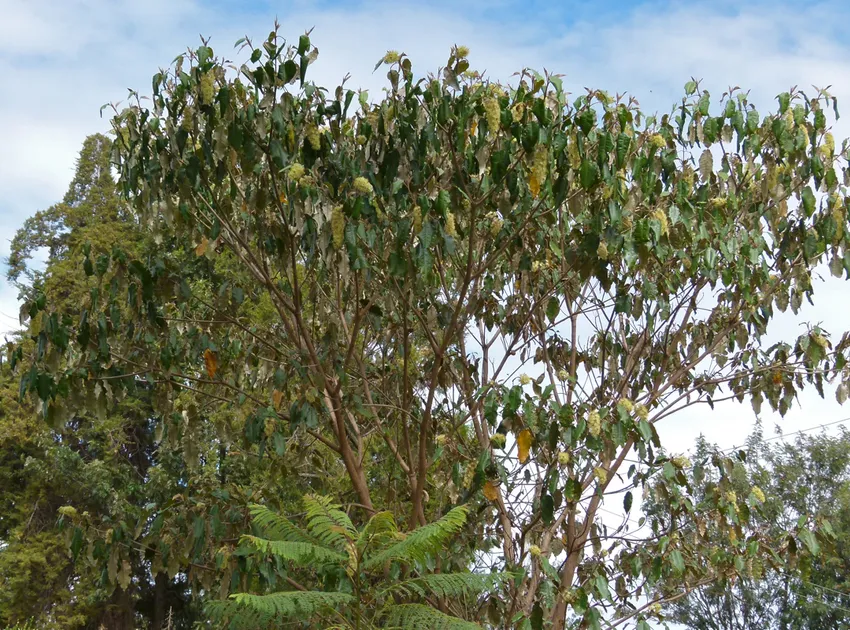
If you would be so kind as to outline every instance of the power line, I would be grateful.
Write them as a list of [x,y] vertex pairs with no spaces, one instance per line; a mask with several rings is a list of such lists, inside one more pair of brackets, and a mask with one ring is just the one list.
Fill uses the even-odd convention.
[[[836,425],[842,423],[850,421],[850,417],[845,418],[799,430],[791,433],[777,435],[770,438],[763,439],[762,442],[770,442],[802,434]],[[746,444],[721,449],[720,452],[724,453],[746,447]]]

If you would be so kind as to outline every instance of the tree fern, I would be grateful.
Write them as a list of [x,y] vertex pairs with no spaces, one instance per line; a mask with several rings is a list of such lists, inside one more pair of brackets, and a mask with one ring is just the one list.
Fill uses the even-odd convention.
[[426,604],[397,602],[418,601],[433,595],[445,600],[496,590],[505,581],[513,577],[509,574],[489,574],[455,573],[417,576],[397,583],[380,583],[387,562],[399,561],[409,565],[420,563],[429,555],[444,550],[446,543],[466,524],[467,510],[465,506],[454,508],[437,521],[406,534],[401,534],[390,512],[376,512],[359,533],[345,513],[328,498],[308,496],[303,499],[306,512],[307,531],[262,506],[251,506],[252,522],[265,536],[246,535],[242,537],[242,548],[298,566],[319,570],[308,574],[317,583],[354,592],[289,591],[264,594],[243,593],[232,595],[230,600],[212,603],[208,609],[212,623],[227,623],[232,628],[266,628],[280,625],[285,620],[345,628],[394,628],[406,630],[471,630],[480,626],[440,612]]
[[357,532],[347,514],[339,509],[338,505],[332,503],[331,498],[307,495],[303,500],[307,515],[308,529],[313,536],[323,543],[340,549],[345,548],[346,543],[357,538]]
[[229,623],[230,627],[241,628],[266,628],[270,625],[281,620],[294,618],[300,621],[305,621],[353,603],[355,598],[350,594],[335,592],[305,591],[288,591],[261,595],[243,593],[231,595],[230,601],[209,602],[206,609],[212,621],[220,623]]
[[414,578],[390,585],[385,592],[390,593],[402,593],[408,595],[414,594],[423,597],[433,594],[439,597],[448,598],[474,595],[493,590],[516,576],[510,573],[502,573],[480,574],[466,572],[462,573],[432,574]]
[[381,627],[387,630],[391,629],[396,630],[481,630],[481,626],[475,623],[466,621],[443,613],[430,606],[422,604],[403,604],[390,607],[386,613]]
[[263,537],[272,540],[299,542],[314,544],[319,544],[318,540],[283,516],[261,505],[251,504],[249,508],[253,523],[263,532]]
[[262,553],[268,554],[304,567],[309,567],[321,564],[339,565],[348,561],[348,556],[330,548],[310,543],[287,541],[269,540],[248,535],[244,535],[241,539],[242,543]]
[[359,535],[357,541],[357,549],[361,553],[372,545],[379,546],[396,538],[399,534],[397,525],[392,514],[386,510],[373,515],[367,523]]
[[439,520],[410,532],[403,540],[381,551],[363,562],[362,568],[367,571],[381,566],[390,561],[400,561],[408,563],[423,561],[427,555],[440,551],[444,546],[465,524],[468,511],[466,506],[459,506],[451,510]]

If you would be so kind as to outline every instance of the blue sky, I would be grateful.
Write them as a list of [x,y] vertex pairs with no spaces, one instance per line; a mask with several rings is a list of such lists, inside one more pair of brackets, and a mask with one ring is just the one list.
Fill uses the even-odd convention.
[[[312,74],[322,84],[333,86],[347,73],[353,75],[349,85],[367,87],[376,93],[384,83],[382,72],[372,73],[374,63],[390,48],[408,53],[419,71],[434,70],[445,60],[452,43],[470,46],[473,67],[505,80],[524,66],[564,73],[566,87],[576,93],[588,86],[635,94],[646,111],[669,110],[689,78],[698,77],[717,96],[732,84],[751,89],[752,98],[762,111],[772,107],[774,96],[792,86],[830,86],[848,114],[835,128],[836,138],[850,137],[850,34],[850,1],[838,0],[823,2],[690,2],[605,0],[558,2],[497,0],[466,2],[313,2],[306,0],[293,2],[217,0],[0,0],[0,139],[0,258],[8,255],[9,240],[27,216],[61,199],[72,175],[76,155],[86,134],[108,129],[98,110],[103,103],[124,99],[128,88],[149,89],[151,74],[205,34],[219,53],[231,53],[234,41],[245,34],[264,38],[277,15],[290,39],[315,26],[312,39],[321,52]],[[662,428],[673,449],[686,450],[700,431],[725,447],[741,443],[752,425],[752,412],[732,404],[728,413],[693,412],[687,422]],[[827,281],[817,307],[804,312],[803,319],[821,320],[828,329],[843,330],[850,300],[845,284]],[[850,410],[839,408],[829,395],[825,402],[812,395],[781,424],[786,432],[850,415]],[[15,327],[18,309],[13,289],[0,281],[0,334]],[[786,318],[777,323],[777,335],[797,334],[799,319]],[[767,430],[779,419],[765,415]]]

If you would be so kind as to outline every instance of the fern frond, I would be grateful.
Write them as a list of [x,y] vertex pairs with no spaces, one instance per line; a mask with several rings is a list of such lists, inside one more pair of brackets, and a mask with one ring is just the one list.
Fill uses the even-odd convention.
[[345,548],[347,542],[356,540],[357,532],[347,514],[340,510],[338,504],[333,504],[331,498],[311,495],[306,495],[303,500],[307,515],[308,529],[312,535],[318,539],[321,543],[339,548]]
[[322,613],[327,613],[354,602],[354,597],[350,594],[315,591],[285,591],[266,595],[242,594],[231,595],[230,601],[221,601],[209,602],[206,607],[206,611],[212,621],[220,624],[226,623],[233,628],[267,628],[284,619],[293,618],[303,622],[316,617]]
[[467,506],[458,506],[450,511],[439,520],[419,528],[411,532],[401,541],[366,559],[361,566],[366,571],[384,566],[388,561],[401,561],[407,563],[423,561],[427,555],[440,551],[448,540],[464,526],[468,511]]
[[397,535],[398,531],[397,525],[391,512],[387,511],[383,511],[373,515],[367,523],[359,535],[356,545],[358,550],[362,553],[364,549],[372,545],[379,545],[392,539]]
[[348,556],[327,547],[304,542],[269,540],[249,535],[242,535],[240,542],[262,553],[272,555],[283,560],[289,561],[301,566],[311,567],[317,565],[329,565],[344,566],[348,561]]
[[427,605],[419,604],[403,604],[390,607],[385,614],[385,619],[381,627],[385,629],[402,630],[481,630],[481,626],[475,623],[466,621],[443,613]]
[[466,595],[476,595],[497,589],[504,583],[514,579],[515,575],[507,572],[502,573],[479,574],[467,572],[461,573],[432,574],[407,580],[391,585],[385,592],[401,592],[409,595],[413,594],[423,597],[433,594],[439,597],[458,597]]
[[280,540],[318,544],[317,540],[308,533],[293,523],[284,516],[277,513],[262,505],[252,504],[249,508],[253,523],[260,528],[265,538],[272,540]]

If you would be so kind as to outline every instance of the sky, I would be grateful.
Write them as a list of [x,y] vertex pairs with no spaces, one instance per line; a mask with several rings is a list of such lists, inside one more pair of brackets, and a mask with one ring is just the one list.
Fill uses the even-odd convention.
[[[218,54],[232,55],[234,41],[246,35],[259,40],[267,35],[277,17],[290,41],[312,27],[312,41],[321,53],[310,73],[319,84],[333,87],[348,73],[351,86],[379,91],[387,79],[373,65],[390,48],[408,53],[418,71],[433,71],[445,62],[452,44],[469,46],[471,66],[503,81],[524,67],[563,73],[566,88],[578,95],[586,86],[635,95],[645,111],[669,112],[689,78],[697,78],[716,98],[731,85],[746,88],[762,113],[775,106],[774,96],[796,85],[805,90],[829,86],[849,113],[833,127],[837,141],[850,136],[850,36],[844,26],[850,22],[850,3],[845,0],[748,2],[744,1],[643,2],[634,0],[568,1],[509,0],[404,2],[302,1],[289,2],[218,0],[0,0],[0,207],[0,260],[8,256],[10,239],[28,216],[60,200],[73,174],[77,152],[87,134],[108,130],[108,119],[100,117],[100,106],[126,98],[128,88],[149,91],[151,75],[204,35]],[[687,451],[701,432],[724,448],[743,443],[756,418],[749,407],[726,402],[715,409],[692,410],[658,427],[670,451]],[[850,285],[833,279],[816,284],[816,304],[800,314],[780,317],[770,332],[777,338],[796,337],[803,321],[820,322],[837,337],[847,328],[845,315],[850,309]],[[765,412],[761,418],[768,433],[777,424],[787,433],[850,417],[850,407],[840,408],[829,389],[825,400],[808,391],[784,420]],[[0,279],[0,337],[17,325],[16,291]]]

